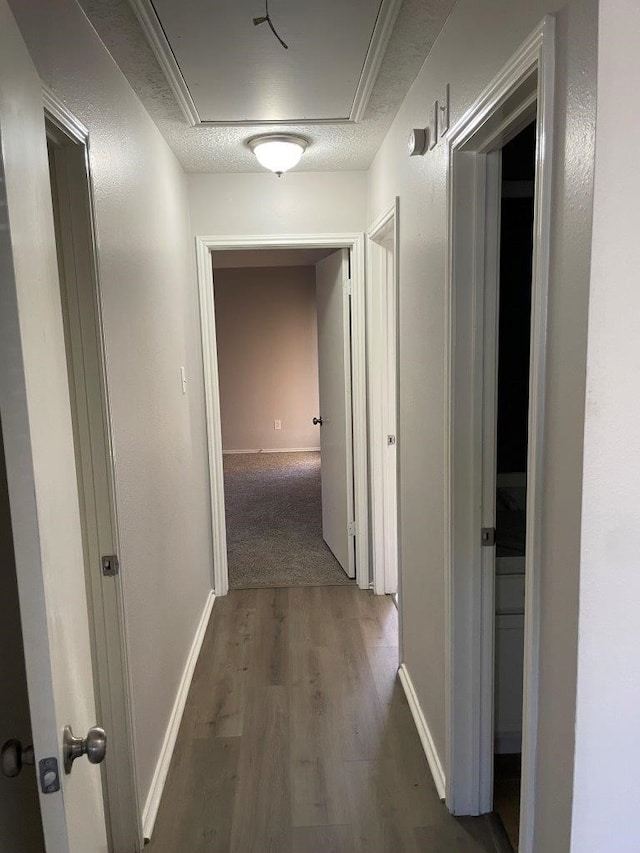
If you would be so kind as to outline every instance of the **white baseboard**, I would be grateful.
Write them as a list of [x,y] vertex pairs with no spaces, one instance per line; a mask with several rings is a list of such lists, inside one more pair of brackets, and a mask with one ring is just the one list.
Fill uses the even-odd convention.
[[150,839],[152,834],[160,802],[181,722],[194,671],[211,614],[215,598],[215,594],[212,590],[208,595],[202,615],[198,625],[180,682],[160,753],[142,815],[143,832],[145,839]]
[[446,792],[445,775],[434,742],[423,713],[411,678],[404,662],[399,669],[399,675],[427,760],[440,799],[444,801]]
[[249,454],[272,453],[312,452],[318,452],[322,449],[319,447],[295,447],[297,448],[257,449],[229,450],[223,450],[223,455]]

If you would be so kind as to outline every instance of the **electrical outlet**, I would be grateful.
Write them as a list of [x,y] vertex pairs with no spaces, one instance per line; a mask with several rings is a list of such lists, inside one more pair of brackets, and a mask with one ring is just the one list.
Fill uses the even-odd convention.
[[275,420],[274,421],[274,430],[278,431],[282,429],[282,421],[278,419],[277,419]]

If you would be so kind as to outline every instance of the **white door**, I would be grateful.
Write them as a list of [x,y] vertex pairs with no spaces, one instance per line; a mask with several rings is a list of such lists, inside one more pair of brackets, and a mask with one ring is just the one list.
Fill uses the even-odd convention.
[[[107,848],[100,770],[84,757],[77,759],[69,776],[63,772],[62,739],[66,724],[83,737],[96,722],[77,485],[49,179],[41,85],[6,0],[0,0],[0,405],[31,722],[36,765],[21,772],[36,772],[45,845],[48,853],[106,853]],[[40,780],[39,761],[57,762],[60,790],[44,793]],[[55,778],[47,775],[47,782],[55,788]]]
[[353,445],[351,389],[351,323],[348,249],[336,252],[316,264],[316,282],[318,329],[319,381],[321,460],[323,538],[348,576],[355,577],[355,538],[350,530],[354,517]]

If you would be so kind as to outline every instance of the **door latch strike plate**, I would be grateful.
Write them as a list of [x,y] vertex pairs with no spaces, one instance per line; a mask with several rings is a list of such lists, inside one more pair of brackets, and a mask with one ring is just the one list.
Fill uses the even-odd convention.
[[392,446],[396,445],[396,436],[394,435],[388,435],[387,440],[387,442],[388,446]]
[[49,794],[54,793],[60,790],[60,779],[59,775],[58,762],[55,757],[49,757],[39,761],[38,765],[40,785],[43,794]]
[[483,547],[491,547],[495,545],[496,539],[496,531],[494,527],[486,527],[482,528],[481,535],[481,543]]
[[106,555],[101,557],[102,573],[104,577],[112,577],[119,574],[119,563],[117,555]]

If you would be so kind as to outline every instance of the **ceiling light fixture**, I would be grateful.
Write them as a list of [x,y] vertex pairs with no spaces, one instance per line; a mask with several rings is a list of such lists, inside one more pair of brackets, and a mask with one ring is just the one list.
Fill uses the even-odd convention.
[[288,135],[272,135],[256,136],[248,140],[247,144],[254,154],[261,165],[272,171],[280,177],[285,172],[297,165],[310,142],[303,137]]

